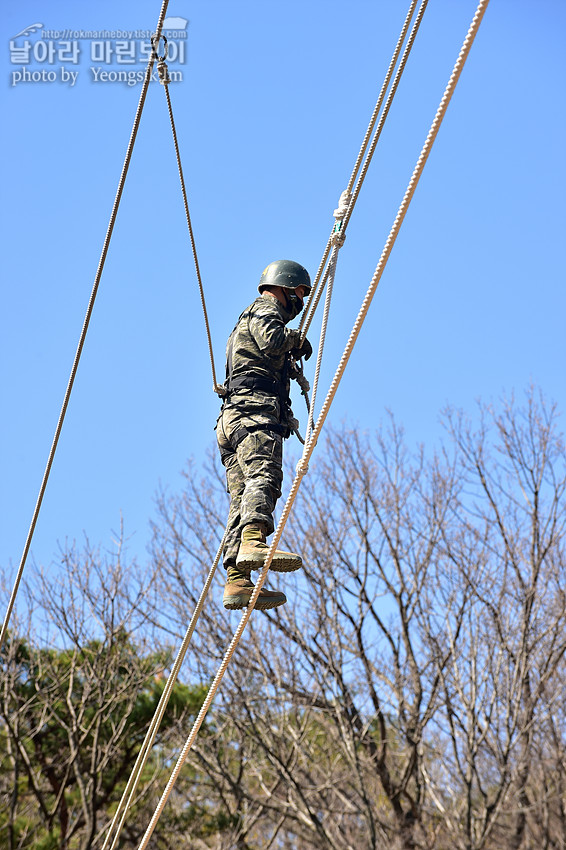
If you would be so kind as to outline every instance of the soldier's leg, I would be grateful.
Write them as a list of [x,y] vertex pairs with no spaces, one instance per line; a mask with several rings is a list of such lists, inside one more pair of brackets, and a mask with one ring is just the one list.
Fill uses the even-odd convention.
[[223,560],[225,569],[236,564],[236,558],[239,550],[241,533],[240,516],[240,508],[241,498],[244,488],[245,479],[234,450],[226,434],[223,421],[223,415],[221,415],[217,424],[217,440],[222,462],[226,471],[226,477],[227,491],[230,496],[230,505],[227,526],[228,532],[224,547]]
[[[217,432],[222,461],[226,470],[227,489],[231,498],[229,514],[227,525],[228,532],[224,548],[224,565],[227,571],[227,580],[224,591],[223,604],[226,609],[239,610],[247,607],[254,588],[250,578],[250,568],[235,565],[240,546],[241,534],[241,519],[240,515],[241,499],[245,484],[244,474],[237,460],[236,454],[227,439],[220,419]],[[280,606],[286,602],[285,594],[262,587],[255,606],[260,610],[265,610]]]
[[[265,538],[274,531],[273,514],[278,499],[281,494],[282,472],[282,437],[274,431],[267,430],[253,432],[245,436],[236,448],[236,455],[244,476],[245,484],[240,503],[240,522],[242,533],[240,548],[237,559],[237,565],[251,569],[260,569],[263,565],[268,549]],[[274,571],[292,571],[298,569],[303,565],[299,555],[279,549],[274,554],[271,567]]]
[[244,490],[245,479],[234,452],[227,460],[225,465],[226,471],[227,489],[231,499],[227,525],[228,532],[225,543],[223,560],[225,569],[235,565],[240,545],[241,533],[241,497]]
[[282,436],[272,431],[266,430],[253,432],[245,436],[236,448],[236,456],[244,478],[244,488],[241,498],[240,510],[242,526],[254,523],[264,524],[268,535],[274,531],[273,514],[277,501],[281,494],[281,486],[283,478],[282,465]]

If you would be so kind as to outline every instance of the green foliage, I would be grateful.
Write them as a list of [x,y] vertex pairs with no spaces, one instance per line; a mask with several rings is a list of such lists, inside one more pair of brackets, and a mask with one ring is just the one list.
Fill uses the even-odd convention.
[[[80,647],[57,649],[34,647],[26,639],[10,640],[3,672],[10,690],[3,701],[0,728],[0,788],[4,804],[0,818],[0,847],[83,848],[85,829],[105,819],[120,797],[130,774],[165,685],[164,672],[172,657],[166,651],[143,653],[125,632],[121,631],[106,641],[92,639]],[[198,713],[206,692],[205,688],[176,683],[142,781],[151,779],[159,763],[161,743],[179,722],[187,722]]]

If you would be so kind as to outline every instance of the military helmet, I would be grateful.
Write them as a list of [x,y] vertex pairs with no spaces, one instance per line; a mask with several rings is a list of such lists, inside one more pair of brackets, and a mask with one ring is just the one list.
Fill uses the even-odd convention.
[[270,263],[264,270],[261,276],[258,289],[261,294],[266,286],[279,286],[288,289],[295,289],[300,286],[304,286],[306,290],[306,295],[309,295],[312,287],[309,275],[306,269],[301,265],[293,261],[287,260],[281,260]]

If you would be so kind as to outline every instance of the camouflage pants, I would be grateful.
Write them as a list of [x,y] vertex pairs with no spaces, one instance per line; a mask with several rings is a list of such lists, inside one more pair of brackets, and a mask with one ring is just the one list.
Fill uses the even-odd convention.
[[[223,411],[217,423],[217,439],[226,473],[227,487],[231,500],[228,522],[228,535],[224,550],[224,564],[225,568],[235,564],[240,544],[241,531],[244,526],[251,523],[261,523],[266,525],[268,535],[274,531],[273,514],[277,501],[281,494],[282,473],[282,436],[270,429],[271,425],[278,426],[278,417],[270,416],[267,411],[246,411],[228,406]],[[240,440],[233,436],[241,427],[254,429]]]

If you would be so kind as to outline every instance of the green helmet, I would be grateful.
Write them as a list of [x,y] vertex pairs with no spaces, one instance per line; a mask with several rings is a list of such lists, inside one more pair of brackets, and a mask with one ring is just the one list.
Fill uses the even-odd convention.
[[261,276],[258,289],[261,294],[266,286],[279,286],[288,289],[295,289],[300,286],[304,286],[307,291],[304,293],[308,296],[311,290],[311,283],[309,275],[306,269],[298,263],[288,260],[281,260],[270,263],[264,270]]

